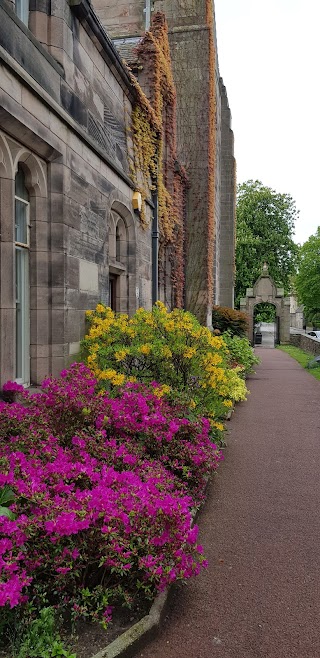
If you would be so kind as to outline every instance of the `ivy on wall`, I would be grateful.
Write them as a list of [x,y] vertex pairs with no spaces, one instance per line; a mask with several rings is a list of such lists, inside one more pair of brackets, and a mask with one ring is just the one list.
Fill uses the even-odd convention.
[[[160,260],[165,260],[167,251],[171,264],[171,281],[174,292],[174,306],[183,307],[184,279],[184,234],[185,198],[187,182],[186,171],[177,162],[176,93],[173,79],[166,18],[162,12],[157,12],[153,17],[152,26],[142,39],[136,51],[139,62],[139,81],[132,75],[133,81],[138,93],[138,101],[132,112],[131,133],[133,148],[133,161],[131,169],[131,175],[145,202],[153,186],[157,186],[158,198],[158,209],[160,236]],[[144,203],[141,215],[142,226],[147,225]],[[174,244],[174,253],[170,257],[170,249]],[[140,81],[146,91],[146,95],[141,88]]]

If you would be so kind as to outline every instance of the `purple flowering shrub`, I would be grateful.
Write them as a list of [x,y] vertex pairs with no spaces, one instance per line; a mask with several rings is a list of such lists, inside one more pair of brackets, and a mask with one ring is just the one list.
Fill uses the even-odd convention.
[[209,422],[202,418],[192,421],[183,416],[183,410],[168,403],[140,384],[126,384],[115,399],[100,389],[89,368],[81,364],[75,364],[58,379],[45,379],[40,393],[33,395],[20,391],[25,404],[0,402],[0,488],[9,487],[15,497],[10,509],[15,517],[0,516],[0,607],[11,608],[30,602],[40,609],[45,602],[65,610],[74,618],[86,616],[108,623],[113,604],[130,604],[152,597],[171,582],[197,574],[205,561],[197,541],[198,526],[191,527],[191,508],[202,500],[207,475],[218,466],[222,454],[209,439]]

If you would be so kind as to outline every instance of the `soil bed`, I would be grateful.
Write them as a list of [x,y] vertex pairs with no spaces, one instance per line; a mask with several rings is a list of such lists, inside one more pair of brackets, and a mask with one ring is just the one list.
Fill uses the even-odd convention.
[[131,611],[125,610],[114,613],[113,620],[106,631],[97,623],[92,623],[84,622],[80,624],[76,631],[76,635],[72,637],[65,635],[63,638],[66,646],[70,647],[71,652],[76,653],[77,658],[90,658],[103,649],[143,617],[146,611],[141,609],[138,611]]
[[[66,631],[60,634],[66,648],[70,649],[70,652],[76,654],[77,658],[90,658],[103,649],[142,618],[148,611],[151,605],[150,601],[145,607],[141,606],[135,610],[115,610],[113,616],[113,621],[109,625],[107,631],[98,623],[85,622],[79,623],[73,635]],[[8,645],[7,648],[0,650],[0,658],[12,658],[12,654]]]

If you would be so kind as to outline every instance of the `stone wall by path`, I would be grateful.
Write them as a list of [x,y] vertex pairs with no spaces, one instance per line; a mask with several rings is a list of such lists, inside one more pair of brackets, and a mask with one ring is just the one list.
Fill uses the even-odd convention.
[[306,335],[302,334],[291,334],[290,339],[290,344],[291,344],[311,354],[316,356],[320,355],[320,342]]

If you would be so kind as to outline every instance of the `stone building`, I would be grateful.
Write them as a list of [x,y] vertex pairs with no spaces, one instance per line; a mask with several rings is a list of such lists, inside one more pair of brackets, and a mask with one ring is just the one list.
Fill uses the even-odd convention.
[[[131,1],[130,7],[139,10],[134,35],[140,47],[136,73],[145,95],[108,35],[108,29],[119,25],[118,5],[103,0],[103,7],[108,6],[108,20],[102,16],[105,30],[89,0],[0,0],[0,384],[11,378],[25,384],[37,384],[50,373],[56,375],[74,358],[85,331],[85,312],[101,300],[119,312],[133,313],[140,305],[149,308],[158,297],[171,306],[186,306],[210,325],[213,301],[232,306],[234,234],[234,171],[233,142],[227,98],[218,70],[212,13],[193,16],[191,9],[174,19],[168,2],[154,2],[154,9],[165,10],[169,23],[169,35],[164,17],[159,11],[151,29],[141,40],[143,7]],[[191,42],[196,41],[201,55],[199,64]],[[173,65],[171,69],[168,35]]]
[[16,5],[0,0],[0,201],[1,223],[0,262],[0,361],[1,383],[9,379],[36,384],[49,373],[57,375],[79,349],[79,341],[84,336],[85,311],[101,300],[119,311],[133,313],[138,306],[151,307],[152,253],[151,224],[152,216],[151,191],[145,204],[146,229],[142,227],[139,215],[134,212],[133,205],[136,189],[130,173],[132,158],[132,141],[126,127],[137,99],[137,92],[127,70],[87,0],[70,3],[64,0],[16,0]]
[[212,305],[217,304],[233,307],[235,228],[235,190],[236,178],[231,117],[226,90],[219,72],[213,0],[110,0],[93,0],[97,15],[110,34],[121,55],[131,66],[144,87],[143,70],[145,64],[137,54],[142,34],[149,29],[152,18],[158,11],[164,12],[169,26],[169,37],[173,74],[177,95],[177,157],[186,169],[189,182],[186,196],[185,299],[186,307],[197,315],[201,321],[210,326]]

